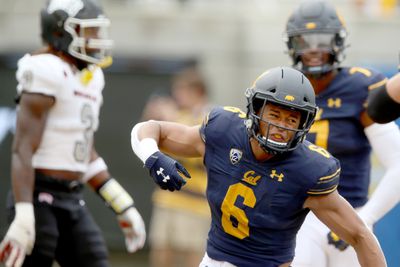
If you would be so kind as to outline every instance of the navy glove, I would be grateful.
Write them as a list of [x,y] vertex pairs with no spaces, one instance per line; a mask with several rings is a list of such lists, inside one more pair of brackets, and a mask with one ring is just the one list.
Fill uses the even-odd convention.
[[157,151],[148,158],[145,163],[145,167],[148,168],[153,179],[162,189],[172,191],[176,190],[180,190],[181,188],[186,182],[181,176],[180,173],[188,178],[192,178],[188,172],[180,163],[168,156],[159,151]]
[[330,231],[327,236],[328,238],[328,243],[335,246],[335,247],[341,251],[343,251],[350,245],[348,244],[333,232],[331,231]]

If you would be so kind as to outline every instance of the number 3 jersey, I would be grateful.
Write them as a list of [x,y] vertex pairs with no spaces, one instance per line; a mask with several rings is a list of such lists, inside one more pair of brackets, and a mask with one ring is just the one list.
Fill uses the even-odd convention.
[[257,161],[253,155],[248,134],[245,125],[245,114],[237,108],[215,108],[203,123],[200,133],[205,142],[206,148],[204,159],[208,176],[207,195],[212,215],[212,224],[208,235],[207,250],[208,255],[215,260],[226,261],[241,267],[274,267],[294,259],[295,237],[309,210],[302,207],[307,197],[328,194],[336,190],[339,178],[340,168],[339,162],[326,151],[306,141],[293,151],[263,162]]
[[82,71],[73,70],[71,66],[60,58],[50,54],[31,55],[27,54],[18,61],[17,79],[18,81],[17,92],[20,97],[22,93],[42,94],[53,97],[55,101],[49,112],[40,145],[34,155],[32,164],[34,168],[39,168],[63,170],[85,172],[89,161],[90,153],[93,142],[93,133],[98,127],[99,110],[103,100],[102,93],[104,86],[104,77],[101,69],[94,66],[92,70],[86,69]]

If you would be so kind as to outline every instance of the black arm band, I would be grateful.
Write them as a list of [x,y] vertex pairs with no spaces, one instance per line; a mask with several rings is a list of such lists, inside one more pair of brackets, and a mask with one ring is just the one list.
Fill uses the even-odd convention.
[[387,123],[392,121],[396,119],[400,116],[400,104],[396,102],[389,96],[387,92],[386,85],[384,85],[371,91],[369,95],[368,100],[367,112],[370,117],[374,121],[378,123]]

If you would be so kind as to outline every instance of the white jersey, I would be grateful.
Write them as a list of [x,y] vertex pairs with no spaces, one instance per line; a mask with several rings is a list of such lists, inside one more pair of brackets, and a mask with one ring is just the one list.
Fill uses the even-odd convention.
[[55,105],[50,109],[42,138],[39,147],[33,156],[33,167],[38,168],[86,172],[93,140],[93,134],[98,129],[100,108],[103,101],[102,92],[104,85],[104,76],[101,69],[94,66],[91,71],[74,71],[70,65],[56,56],[49,54],[42,54],[32,56],[28,54],[19,60],[17,74],[18,85],[17,90],[19,96],[24,92],[41,94],[55,97]]

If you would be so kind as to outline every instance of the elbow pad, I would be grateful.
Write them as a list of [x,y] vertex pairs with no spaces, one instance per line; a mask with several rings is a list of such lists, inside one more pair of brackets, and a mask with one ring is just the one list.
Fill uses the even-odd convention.
[[378,123],[387,123],[396,119],[400,116],[400,104],[394,101],[388,94],[386,89],[386,85],[384,85],[371,91],[369,95],[368,100],[367,112],[370,117],[374,121]]

